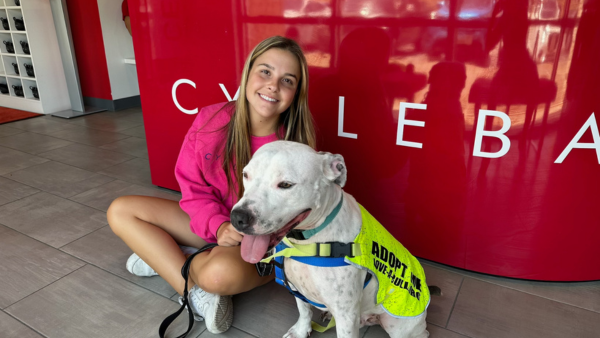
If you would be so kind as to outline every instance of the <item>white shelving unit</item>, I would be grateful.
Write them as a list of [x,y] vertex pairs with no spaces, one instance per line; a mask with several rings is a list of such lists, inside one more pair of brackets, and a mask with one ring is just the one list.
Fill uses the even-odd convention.
[[[19,0],[21,5],[17,6],[15,0],[0,0],[0,90],[7,84],[9,93],[0,93],[0,106],[39,113],[48,114],[69,109],[71,108],[65,77],[50,5],[48,0]],[[17,20],[23,20],[24,27],[17,27]],[[4,28],[3,23],[7,18],[9,26],[8,30]],[[8,48],[12,43],[12,53]],[[29,46],[29,53],[26,53],[27,46]]]

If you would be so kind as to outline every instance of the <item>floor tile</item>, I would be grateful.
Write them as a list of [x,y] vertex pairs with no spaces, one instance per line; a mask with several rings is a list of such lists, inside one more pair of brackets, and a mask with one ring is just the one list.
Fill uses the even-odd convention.
[[[234,296],[233,300],[234,308],[234,320],[233,325],[237,328],[261,338],[280,338],[295,324],[298,318],[298,311],[295,299],[285,288],[273,282],[268,283],[268,284],[245,293]],[[333,338],[337,336],[334,328],[322,334],[313,333],[311,336],[322,338]],[[321,311],[313,308],[313,319],[317,319]],[[361,328],[361,336],[366,332],[367,327]]]
[[113,115],[105,114],[93,114],[89,115],[80,117],[73,119],[70,123],[83,126],[89,128],[106,131],[113,132],[117,132],[121,130],[129,129],[143,124],[143,122],[136,119],[132,119]]
[[147,159],[137,158],[105,169],[99,172],[99,173],[129,182],[148,186],[152,186],[152,182],[151,177],[149,163]]
[[437,286],[441,288],[442,292],[442,296],[432,296],[430,304],[428,308],[427,317],[427,322],[435,324],[442,327],[446,326],[457,296],[461,284],[464,276],[435,267],[423,264],[423,267],[425,271],[426,281],[429,286]]
[[[430,334],[428,338],[468,338],[468,337],[439,327],[431,324],[430,323],[427,328]],[[365,338],[390,338],[388,334],[380,326],[376,325],[369,328],[364,337]]]
[[447,328],[452,331],[472,337],[506,338],[523,337],[533,338],[596,337],[600,329],[600,314],[590,311],[546,299],[467,277],[464,281]]
[[114,180],[114,178],[81,169],[61,163],[53,161],[49,161],[42,164],[10,173],[4,176],[11,179],[65,198],[67,198],[105,184]]
[[129,138],[120,140],[116,142],[104,145],[99,148],[103,149],[118,152],[131,155],[137,157],[148,159],[148,151],[145,139],[134,137]]
[[20,129],[14,128],[6,124],[2,124],[4,125],[0,125],[0,137],[11,136],[9,135],[14,135],[25,132],[24,130]]
[[600,281],[569,283],[557,283],[515,280],[504,278],[492,277],[494,278],[486,278],[489,282],[552,300],[600,313]]
[[[171,301],[95,267],[88,265],[80,269],[4,310],[49,338],[99,338],[130,337],[135,338],[156,337],[159,326],[163,319],[177,310],[179,306]],[[167,336],[172,337],[184,332],[187,325],[187,316],[181,315],[167,332]],[[205,329],[204,322],[196,323],[190,337],[196,337]]]
[[580,282],[551,282],[531,281],[500,277],[458,269],[451,268],[434,262],[427,261],[426,264],[448,271],[452,270],[461,275],[520,291],[527,293],[589,310],[600,313],[600,281]]
[[133,121],[131,122],[136,122],[142,124],[143,124],[144,120],[143,119],[143,115],[141,111],[139,112],[132,112],[126,115],[124,118]]
[[30,119],[22,120],[13,122],[9,124],[10,127],[37,133],[42,134],[47,134],[53,132],[60,131],[58,130],[72,129],[73,127],[68,124],[66,124],[64,120],[57,118],[48,118],[48,116],[43,116]]
[[19,151],[0,146],[0,175],[3,175],[15,171],[37,165],[49,161],[47,159],[32,155]]
[[61,248],[61,250],[87,262],[124,278],[147,289],[151,290],[166,297],[171,297],[177,293],[165,280],[158,276],[150,277],[137,277],[128,272],[125,267],[127,260],[132,253],[131,249],[117,236],[114,234],[109,226],[105,227],[73,242]]
[[37,154],[66,146],[73,143],[72,142],[36,133],[26,132],[1,138],[0,139],[0,145],[3,146],[31,154]]
[[[146,139],[145,129],[144,125],[132,128],[119,131],[119,133],[144,139]],[[1,129],[0,131],[0,136],[1,134]]]
[[11,180],[0,176],[0,205],[6,204],[19,199],[26,197],[35,193],[39,192],[39,190],[17,182]]
[[7,227],[0,225],[0,308],[4,308],[18,301],[77,269],[83,266],[83,262],[47,245],[41,243]]
[[8,204],[0,206],[0,223],[47,244],[58,248],[102,227],[107,225],[106,214],[92,208],[43,192],[36,194]]
[[99,146],[115,142],[121,139],[128,138],[130,136],[114,132],[105,131],[87,128],[76,125],[75,127],[68,129],[64,129],[48,133],[48,135],[78,143],[80,143],[92,146]]
[[134,158],[133,156],[125,154],[122,152],[117,152],[105,150],[81,144],[72,144],[61,148],[38,154],[39,156],[86,170],[94,172],[110,167]]
[[2,332],[3,337],[10,338],[42,338],[42,336],[10,316],[4,312],[0,311],[0,332]]
[[232,326],[229,330],[223,333],[219,334],[213,334],[207,331],[205,331],[198,337],[201,338],[252,338],[256,337],[240,330]]
[[106,212],[112,202],[118,197],[128,195],[139,195],[156,197],[178,201],[181,199],[181,195],[150,187],[142,186],[126,182],[120,180],[116,180],[69,198],[80,203]]

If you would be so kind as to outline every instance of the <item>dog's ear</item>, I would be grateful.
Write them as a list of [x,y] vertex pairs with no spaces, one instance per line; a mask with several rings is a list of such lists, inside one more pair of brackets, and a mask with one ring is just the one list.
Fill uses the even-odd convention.
[[323,156],[323,170],[325,178],[337,184],[341,187],[344,187],[347,179],[347,171],[346,166],[344,160],[342,156],[338,154],[333,154],[326,152],[319,152],[319,154]]

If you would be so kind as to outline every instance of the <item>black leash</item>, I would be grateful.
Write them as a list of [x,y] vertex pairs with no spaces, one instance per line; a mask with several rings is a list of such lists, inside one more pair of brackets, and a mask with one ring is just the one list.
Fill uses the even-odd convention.
[[182,338],[186,337],[193,327],[194,323],[194,318],[193,313],[191,308],[188,304],[188,281],[189,271],[192,259],[198,254],[219,245],[216,243],[211,243],[201,248],[196,252],[188,257],[182,268],[181,273],[185,281],[185,284],[183,296],[183,301],[181,306],[179,310],[164,319],[159,328],[159,334],[160,338],[165,338],[165,333],[170,324],[182,313],[186,306],[188,306],[188,312],[189,322],[188,329],[185,333],[175,338]]

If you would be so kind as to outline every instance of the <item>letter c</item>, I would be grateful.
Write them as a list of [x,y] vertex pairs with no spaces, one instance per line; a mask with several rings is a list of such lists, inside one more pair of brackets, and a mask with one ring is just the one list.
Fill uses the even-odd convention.
[[177,87],[181,84],[183,83],[188,84],[196,88],[196,84],[190,80],[186,79],[180,79],[175,82],[172,88],[172,98],[174,103],[178,109],[182,112],[186,114],[190,114],[190,115],[199,113],[198,112],[198,108],[196,108],[192,110],[188,110],[182,107],[177,100],[176,93]]

